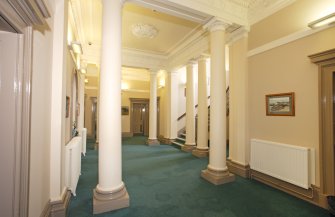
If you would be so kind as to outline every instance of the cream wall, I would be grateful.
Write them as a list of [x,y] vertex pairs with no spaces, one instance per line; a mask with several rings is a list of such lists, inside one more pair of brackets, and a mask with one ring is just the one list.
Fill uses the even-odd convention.
[[335,5],[333,0],[298,0],[291,5],[281,10],[267,18],[251,26],[249,37],[249,50],[253,49],[257,47],[295,32],[303,30],[308,29],[307,24],[315,20],[331,13],[331,12],[335,12]]
[[157,136],[163,135],[166,139],[166,134],[167,126],[166,128],[167,114],[166,108],[167,98],[167,92],[165,87],[163,88],[164,87],[160,88],[157,91],[159,98],[159,124],[159,131]]
[[230,64],[230,68],[231,76],[229,76],[230,89],[229,92],[229,119],[227,119],[228,124],[227,131],[227,135],[229,135],[229,158],[233,161],[238,163],[242,165],[248,165],[250,156],[250,149],[248,133],[249,126],[248,123],[248,87],[248,65],[247,56],[248,38],[249,37],[245,36],[234,42],[229,46]]
[[[50,115],[51,75],[50,64],[51,66],[52,37],[52,31],[46,31],[43,33],[35,29],[33,32],[32,81],[31,117],[30,158],[30,170],[29,203],[29,217],[35,217],[40,215],[45,206],[48,202],[50,197],[50,192],[49,188],[50,180],[50,164],[49,160],[50,150]],[[53,26],[53,19],[48,19],[49,27]]]
[[[249,67],[249,95],[248,93],[249,103],[250,123],[249,127],[250,133],[250,138],[254,138],[267,140],[301,146],[315,148],[316,152],[316,185],[319,185],[320,176],[319,171],[318,146],[319,148],[318,83],[318,71],[317,66],[311,63],[308,56],[315,53],[333,48],[335,47],[335,29],[334,27],[275,48],[262,53],[251,56],[248,61]],[[251,27],[251,31],[249,35],[249,49],[266,43],[279,37],[284,36],[307,25],[311,17],[319,11],[321,7],[321,3],[330,3],[330,1],[320,1],[300,0],[272,16]],[[296,101],[295,104],[295,117],[287,117],[265,116],[265,94],[283,93],[285,92],[295,92]],[[304,26],[301,20],[302,13],[306,18]],[[279,21],[286,24],[281,25]],[[294,21],[296,16],[298,21]],[[268,33],[272,31],[277,33]]]
[[71,140],[72,136],[72,124],[74,120],[73,120],[72,116],[75,109],[73,106],[73,103],[75,99],[73,97],[73,84],[74,76],[75,64],[73,59],[68,49],[67,51],[67,65],[66,84],[66,96],[69,96],[70,98],[69,117],[68,116],[65,120],[65,142],[66,144]]

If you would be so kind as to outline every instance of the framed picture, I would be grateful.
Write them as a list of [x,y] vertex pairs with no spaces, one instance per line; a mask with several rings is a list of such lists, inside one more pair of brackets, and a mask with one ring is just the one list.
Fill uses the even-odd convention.
[[272,94],[266,95],[266,115],[269,116],[295,116],[295,110],[294,91],[289,93]]
[[129,115],[129,107],[127,106],[122,106],[121,109],[121,115]]
[[70,97],[68,96],[66,96],[66,118],[70,117],[69,116],[70,110]]

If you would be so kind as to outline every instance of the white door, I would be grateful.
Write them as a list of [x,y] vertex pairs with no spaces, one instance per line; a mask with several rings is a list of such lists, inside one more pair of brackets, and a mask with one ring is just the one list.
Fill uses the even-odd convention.
[[6,217],[17,216],[18,209],[17,208],[14,201],[18,201],[17,194],[18,190],[16,186],[19,186],[15,178],[18,173],[19,167],[14,163],[18,160],[16,154],[20,150],[16,150],[17,134],[16,130],[20,126],[17,126],[18,121],[16,112],[18,108],[17,103],[18,103],[17,94],[21,84],[19,83],[18,72],[18,60],[19,38],[17,34],[0,31],[0,193],[0,215]]

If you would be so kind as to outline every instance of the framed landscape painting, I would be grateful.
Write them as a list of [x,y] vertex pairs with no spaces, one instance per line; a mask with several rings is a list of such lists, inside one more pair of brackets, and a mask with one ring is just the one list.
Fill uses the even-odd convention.
[[295,110],[294,91],[289,93],[272,94],[266,95],[266,115],[269,116],[295,116]]

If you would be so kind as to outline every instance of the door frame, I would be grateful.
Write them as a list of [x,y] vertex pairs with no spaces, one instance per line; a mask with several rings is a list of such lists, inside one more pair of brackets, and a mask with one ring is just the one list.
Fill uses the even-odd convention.
[[[145,98],[129,98],[130,102],[130,132],[132,136],[134,133],[134,129],[133,131],[134,126],[133,121],[134,117],[133,119],[133,110],[134,104],[145,104],[149,109],[149,99]],[[145,130],[143,130],[143,134],[146,135]],[[149,114],[148,112],[148,116],[149,118]]]
[[[132,136],[133,134],[133,105],[134,103],[147,104],[149,113],[148,114],[148,118],[150,114],[150,107],[149,102],[150,104],[150,99],[146,98],[129,98],[130,102],[130,132]],[[159,131],[160,115],[160,97],[157,97],[157,135],[159,135]],[[149,126],[149,120],[148,122],[148,128]]]
[[320,131],[319,136],[319,151],[320,167],[320,192],[322,196],[322,202],[324,206],[327,202],[325,197],[331,195],[335,195],[335,162],[334,151],[333,118],[333,100],[334,94],[333,83],[335,68],[335,49],[332,49],[319,53],[311,55],[309,57],[313,63],[317,64],[319,68],[318,73],[319,101],[319,127]]
[[18,0],[8,0],[6,1],[0,1],[0,15],[3,20],[7,22],[9,27],[5,31],[17,33],[19,37],[19,46],[17,80],[21,83],[21,87],[16,94],[17,108],[15,116],[16,116],[15,143],[16,156],[15,165],[15,183],[13,207],[15,216],[24,217],[28,216],[29,208],[29,182],[30,150],[30,131],[31,109],[32,62],[33,26],[39,26],[46,23],[46,18],[50,17],[50,13],[44,0],[26,0],[22,1]]

